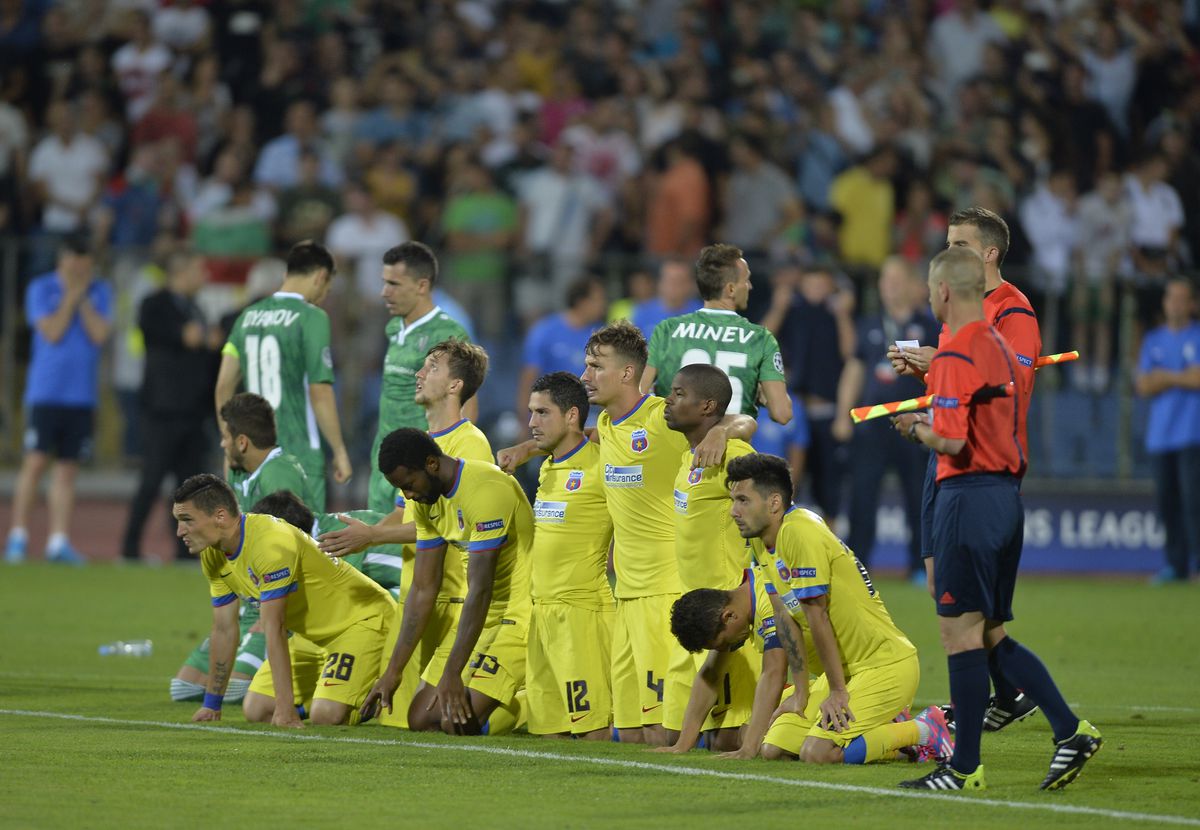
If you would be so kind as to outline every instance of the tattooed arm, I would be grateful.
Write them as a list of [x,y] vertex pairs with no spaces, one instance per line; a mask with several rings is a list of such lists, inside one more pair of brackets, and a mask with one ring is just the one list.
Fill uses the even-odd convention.
[[777,594],[771,592],[770,597],[776,623],[776,629],[786,657],[794,688],[793,695],[781,704],[776,713],[791,712],[802,715],[807,707],[809,680],[805,641],[803,632]]
[[[235,601],[213,608],[213,623],[209,642],[210,662],[207,691],[211,695],[223,696],[233,670],[239,637],[238,615],[239,603]],[[212,709],[202,706],[192,717],[192,721],[211,721],[220,720],[220,709]]]

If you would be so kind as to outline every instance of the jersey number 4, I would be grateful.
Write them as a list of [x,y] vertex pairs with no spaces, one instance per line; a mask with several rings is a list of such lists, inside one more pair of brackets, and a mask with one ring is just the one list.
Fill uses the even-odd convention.
[[278,409],[282,401],[281,360],[281,353],[278,341],[274,335],[248,335],[245,339],[246,363],[246,383],[247,391],[260,395],[268,401],[273,409]]
[[[714,365],[728,376],[732,391],[732,405],[736,407],[735,411],[740,413],[744,403],[744,386],[742,380],[733,375],[732,370],[736,368],[745,369],[748,364],[748,356],[744,353],[718,350],[712,358],[704,349],[693,348],[683,352],[680,367],[695,364]],[[754,412],[740,414],[755,414]]]

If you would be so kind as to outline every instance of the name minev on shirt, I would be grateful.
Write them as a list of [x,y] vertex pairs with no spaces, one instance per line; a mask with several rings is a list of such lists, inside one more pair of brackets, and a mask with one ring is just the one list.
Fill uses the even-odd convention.
[[754,330],[737,327],[718,326],[697,322],[680,322],[671,333],[671,338],[686,338],[702,340],[710,340],[721,343],[732,343],[737,342],[744,345],[752,339],[756,333]]
[[533,507],[533,511],[535,522],[560,524],[564,523],[567,509],[567,502],[549,501],[537,499]]
[[625,466],[605,464],[605,486],[616,488],[641,488],[643,484],[643,465],[633,465]]

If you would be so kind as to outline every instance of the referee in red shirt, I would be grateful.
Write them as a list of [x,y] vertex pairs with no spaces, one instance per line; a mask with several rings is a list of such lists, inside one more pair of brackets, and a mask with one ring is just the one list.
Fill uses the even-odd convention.
[[937,490],[931,515],[934,587],[943,645],[947,650],[951,697],[955,711],[956,745],[952,759],[924,777],[902,783],[903,787],[939,790],[984,789],[985,783],[979,748],[989,693],[989,650],[1003,678],[1030,697],[1047,716],[1057,745],[1042,789],[1057,789],[1070,783],[1102,743],[1099,731],[1073,714],[1038,656],[1006,635],[1004,623],[1012,619],[1012,603],[1023,540],[1024,515],[1018,486],[1027,464],[1027,446],[1023,427],[1028,403],[1028,387],[1020,380],[1018,357],[998,331],[984,319],[984,259],[968,247],[951,247],[932,260],[929,277],[932,310],[945,325],[945,334],[926,376],[928,392],[934,396],[932,415],[908,414],[895,418],[896,429],[937,453]]

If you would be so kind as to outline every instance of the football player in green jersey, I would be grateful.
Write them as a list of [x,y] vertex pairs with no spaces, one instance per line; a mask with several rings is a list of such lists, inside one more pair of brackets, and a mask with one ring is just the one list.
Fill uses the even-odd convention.
[[763,327],[750,322],[737,313],[745,309],[751,287],[750,270],[739,248],[726,244],[714,244],[703,249],[696,264],[696,282],[704,304],[698,311],[668,318],[656,326],[649,342],[648,362],[641,378],[641,391],[665,397],[670,394],[671,379],[682,366],[694,363],[714,365],[728,375],[734,390],[730,414],[756,415],[760,398],[765,403],[772,420],[784,425],[792,419],[792,405],[786,386],[781,354],[775,336]]
[[334,480],[340,483],[348,481],[353,471],[343,438],[332,385],[334,378],[328,315],[317,306],[326,298],[334,272],[333,256],[320,244],[308,241],[295,245],[287,255],[287,273],[279,291],[245,309],[238,318],[224,348],[215,394],[217,412],[233,396],[243,379],[247,391],[263,396],[275,411],[279,445],[301,461],[313,489],[316,509],[325,509],[325,458],[321,437],[332,450]]
[[[416,373],[423,365],[430,348],[448,339],[469,340],[466,330],[432,301],[432,293],[438,274],[438,262],[432,250],[421,242],[407,242],[389,249],[383,258],[381,295],[391,317],[386,328],[388,343],[384,364],[379,406],[378,428],[371,454],[376,459],[383,437],[399,427],[428,428],[424,407],[415,400]],[[368,508],[374,511],[388,513],[394,510],[396,491],[372,463],[369,483]],[[464,414],[473,421],[477,415],[477,406],[473,400]]]

